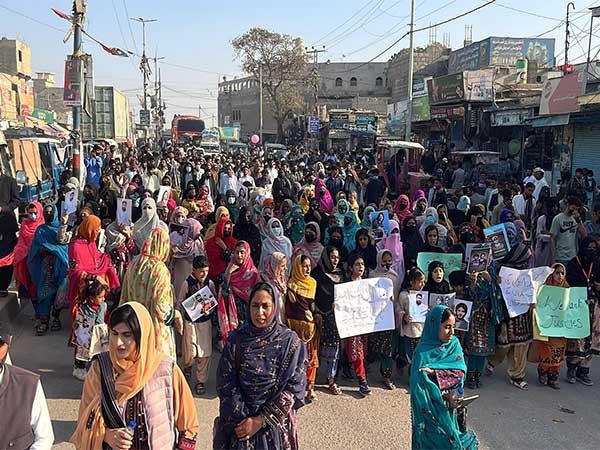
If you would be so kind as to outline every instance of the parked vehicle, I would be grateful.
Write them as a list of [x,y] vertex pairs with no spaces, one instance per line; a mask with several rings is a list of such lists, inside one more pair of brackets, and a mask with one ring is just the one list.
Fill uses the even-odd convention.
[[282,144],[267,143],[265,147],[265,158],[283,159],[287,158],[289,152],[288,147]]
[[424,152],[424,148],[421,144],[414,142],[404,141],[397,137],[381,137],[376,139],[377,153],[377,166],[392,194],[396,193],[400,182],[408,182],[411,174],[419,173],[421,156]]
[[173,117],[171,129],[174,144],[198,141],[202,138],[202,134],[205,129],[205,122],[198,117],[190,115],[176,115]]

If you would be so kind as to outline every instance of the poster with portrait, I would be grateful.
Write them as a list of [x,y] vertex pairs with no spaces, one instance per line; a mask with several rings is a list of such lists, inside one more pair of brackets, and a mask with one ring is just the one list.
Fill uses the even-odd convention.
[[118,225],[128,226],[132,225],[132,199],[119,199],[117,203],[117,221]]
[[77,210],[79,191],[78,189],[73,189],[65,194],[65,198],[62,204],[62,215],[68,215],[75,214]]
[[217,301],[209,287],[205,286],[181,303],[190,320],[194,322],[201,318],[210,314],[217,305]]
[[470,301],[455,298],[453,308],[456,320],[455,329],[463,331],[468,331],[471,317],[472,309],[472,302]]
[[429,292],[425,291],[412,291],[412,289],[409,293],[409,313],[412,322],[424,323],[426,318],[427,313],[429,308]]
[[491,248],[489,244],[483,244],[479,246],[472,248],[467,269],[468,273],[472,273],[483,272],[487,270],[488,265],[490,261],[491,253]]
[[385,211],[378,211],[370,213],[370,218],[375,237],[377,241],[382,239],[390,234],[389,213],[386,209]]
[[448,307],[452,307],[454,302],[455,297],[456,293],[449,293],[443,294],[429,293],[429,306],[432,307],[439,305],[443,305]]
[[162,206],[166,206],[171,195],[171,188],[170,186],[166,186],[160,185],[157,200],[157,205]]
[[503,224],[499,224],[484,229],[484,233],[486,242],[490,244],[492,252],[493,260],[499,260],[505,257],[509,253],[510,249],[510,245],[506,231],[506,230]]

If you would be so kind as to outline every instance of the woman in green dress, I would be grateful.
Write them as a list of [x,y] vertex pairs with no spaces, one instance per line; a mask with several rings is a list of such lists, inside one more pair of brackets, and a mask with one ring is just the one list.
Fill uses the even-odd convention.
[[473,431],[462,432],[459,428],[457,417],[457,410],[462,402],[456,392],[462,392],[465,375],[467,370],[462,349],[458,340],[454,334],[455,316],[449,308],[443,305],[438,305],[431,309],[427,315],[421,339],[416,349],[412,363],[410,388],[412,415],[412,449],[460,450],[465,449],[476,450],[479,444]]

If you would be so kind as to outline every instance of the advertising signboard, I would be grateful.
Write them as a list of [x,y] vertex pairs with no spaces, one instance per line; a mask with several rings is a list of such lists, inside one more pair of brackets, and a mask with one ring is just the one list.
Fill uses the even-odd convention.
[[557,114],[561,114],[579,111],[580,107],[577,100],[582,91],[583,76],[584,71],[567,74],[562,77],[550,79],[545,82],[543,87],[539,111],[539,115]]
[[464,72],[466,99],[470,101],[493,101],[494,99],[493,81],[494,73],[494,69],[486,69],[482,70],[468,71]]
[[428,96],[422,96],[413,98],[412,109],[412,122],[418,122],[427,121],[431,119],[430,105]]
[[479,42],[473,43],[463,48],[451,52],[449,58],[449,65],[448,72],[451,73],[461,72],[465,70],[475,70],[488,65],[489,57],[489,40],[485,40]]
[[428,88],[431,104],[449,103],[463,100],[465,95],[463,73],[461,72],[455,74],[434,78],[428,81]]
[[77,59],[65,60],[64,79],[64,89],[63,100],[65,106],[76,106],[81,105],[82,92],[80,79],[82,79],[82,67],[81,60]]
[[341,112],[329,111],[329,129],[348,129],[349,121],[349,112]]

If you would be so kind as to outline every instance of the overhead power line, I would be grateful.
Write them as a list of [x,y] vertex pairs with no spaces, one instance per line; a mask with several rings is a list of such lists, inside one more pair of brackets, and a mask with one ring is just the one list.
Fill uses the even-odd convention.
[[[128,27],[130,32],[130,34],[135,51],[138,52],[138,50],[135,38],[130,20],[127,20]],[[127,7],[126,0],[122,0],[123,6],[125,11],[126,17],[127,18],[131,17],[129,14],[128,8]]]
[[0,4],[0,8],[4,9],[12,13],[28,19],[34,22],[56,31],[59,32],[64,35],[67,31],[44,22],[34,18],[30,16],[13,9],[10,8],[4,5]]
[[366,5],[362,7],[358,10],[349,18],[345,21],[323,36],[313,43],[313,46],[316,45],[321,42],[325,39],[333,34],[348,23],[364,10],[370,4],[375,2],[375,0],[370,0]]

